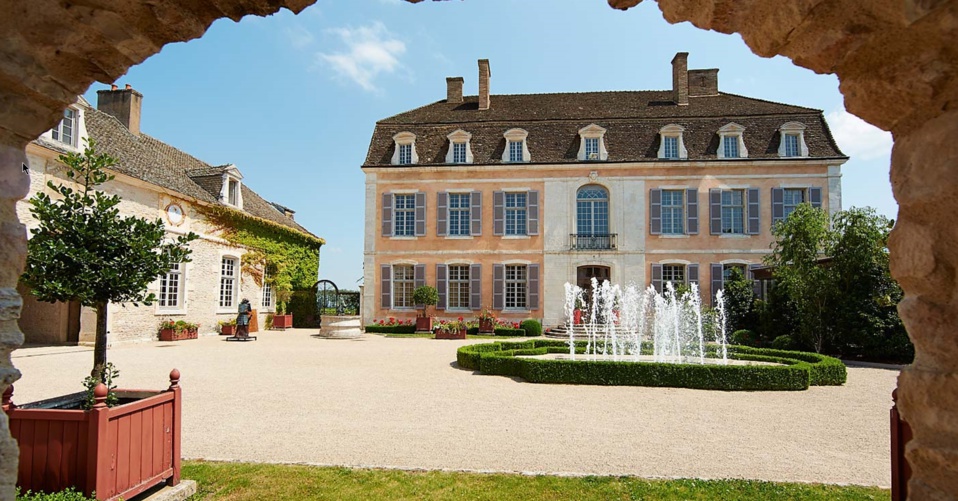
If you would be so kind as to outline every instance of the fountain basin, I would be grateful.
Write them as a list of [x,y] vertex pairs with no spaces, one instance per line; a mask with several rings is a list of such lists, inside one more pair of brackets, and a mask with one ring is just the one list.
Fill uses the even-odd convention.
[[[591,355],[579,355],[576,360],[539,358],[551,354],[569,354],[569,343],[555,340],[532,340],[523,342],[500,342],[463,346],[457,352],[457,362],[461,368],[477,370],[483,374],[517,376],[534,383],[612,385],[671,387],[731,391],[802,391],[813,385],[842,385],[846,379],[845,367],[839,359],[812,353],[733,346],[728,346],[728,358],[733,360],[763,362],[761,365],[669,363],[630,361],[591,360]],[[585,352],[586,342],[575,342],[576,352]],[[707,351],[707,358],[715,358],[713,348]]]

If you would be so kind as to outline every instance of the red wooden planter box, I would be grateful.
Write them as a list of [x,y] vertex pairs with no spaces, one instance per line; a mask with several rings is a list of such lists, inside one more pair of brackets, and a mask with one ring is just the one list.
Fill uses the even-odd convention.
[[427,333],[433,331],[433,317],[428,317],[416,316],[416,332],[422,332]]
[[478,332],[483,333],[494,333],[495,322],[492,319],[486,320],[479,319],[479,328]]
[[293,314],[288,314],[286,315],[274,315],[272,319],[272,329],[285,329],[293,327]]
[[438,329],[435,332],[435,339],[466,339],[467,329],[461,329],[457,331],[450,331]]
[[70,404],[85,399],[84,392],[18,406],[12,403],[12,386],[3,396],[3,410],[8,416],[11,435],[18,442],[20,453],[17,485],[24,491],[30,490],[50,493],[73,487],[87,496],[94,494],[98,500],[128,499],[160,483],[176,486],[180,479],[181,447],[181,416],[182,400],[178,370],[170,373],[171,385],[166,391],[116,390],[122,404],[111,408],[105,406],[105,387],[94,408],[89,410],[69,409]]
[[236,327],[235,325],[222,325],[221,328],[220,335],[225,335],[229,336],[234,335]]
[[175,341],[191,339],[198,339],[198,331],[194,330],[182,331],[177,332],[175,329],[161,329],[159,336],[160,341]]

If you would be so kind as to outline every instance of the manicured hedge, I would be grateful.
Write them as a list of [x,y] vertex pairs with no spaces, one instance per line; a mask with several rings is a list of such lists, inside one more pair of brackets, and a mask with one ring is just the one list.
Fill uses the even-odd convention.
[[519,328],[518,329],[502,327],[498,327],[494,329],[494,336],[511,337],[524,337],[529,335],[525,329]]
[[370,333],[397,334],[412,334],[416,332],[416,325],[400,325],[386,326],[373,324],[365,326],[365,332]]
[[[485,374],[517,376],[531,382],[546,383],[676,387],[733,391],[790,390],[805,390],[811,385],[841,385],[846,379],[845,367],[839,360],[819,354],[734,346],[729,348],[729,358],[776,363],[781,365],[767,366],[713,365],[660,363],[623,361],[549,360],[516,357],[569,352],[568,342],[558,340],[531,340],[522,342],[499,342],[464,346],[457,351],[457,361],[460,367],[480,371]],[[576,351],[581,352],[585,347],[585,342],[576,342]]]

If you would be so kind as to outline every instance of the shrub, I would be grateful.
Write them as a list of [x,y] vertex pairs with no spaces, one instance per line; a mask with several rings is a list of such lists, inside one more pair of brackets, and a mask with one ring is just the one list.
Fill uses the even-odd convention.
[[47,493],[28,491],[25,493],[21,493],[18,486],[14,497],[19,501],[95,501],[95,498],[88,498],[81,492],[76,491],[71,487],[65,490],[53,493]]
[[731,338],[730,343],[734,345],[749,346],[757,347],[757,339],[754,333],[747,329],[741,329],[734,332]]
[[795,343],[791,336],[787,335],[779,335],[772,341],[771,346],[772,348],[782,350],[791,350],[795,348]]
[[386,325],[372,324],[365,326],[365,332],[370,333],[395,334],[412,334],[416,332],[416,326],[414,325],[403,324],[393,325]]
[[519,329],[504,327],[496,327],[494,330],[494,336],[513,337],[520,337],[529,336],[528,332],[524,329],[520,328]]
[[542,332],[542,327],[541,323],[537,320],[533,319],[528,319],[521,322],[520,328],[526,331],[526,336],[534,337],[541,336]]

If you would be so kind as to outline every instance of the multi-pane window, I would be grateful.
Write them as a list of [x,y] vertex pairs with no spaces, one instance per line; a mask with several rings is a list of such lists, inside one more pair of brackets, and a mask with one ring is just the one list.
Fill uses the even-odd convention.
[[589,160],[595,160],[599,159],[599,138],[595,137],[596,138],[585,138],[585,158]]
[[228,202],[230,205],[237,206],[239,205],[239,194],[240,186],[239,181],[231,178],[228,181]]
[[452,142],[453,152],[453,163],[466,163],[466,142]]
[[739,138],[736,136],[723,136],[723,149],[725,158],[739,158],[739,146],[738,142]]
[[743,276],[747,276],[745,265],[737,264],[727,264],[723,266],[723,284],[730,279],[731,275],[733,269],[737,269],[741,272]]
[[396,194],[394,197],[394,214],[395,222],[394,235],[399,236],[415,236],[415,194]]
[[721,233],[732,234],[744,234],[744,218],[745,214],[744,207],[744,190],[726,190],[721,192]]
[[229,257],[223,257],[221,263],[221,274],[219,296],[219,308],[230,308],[234,307],[235,299],[237,288],[238,266],[238,259]]
[[609,198],[607,190],[599,186],[586,186],[579,189],[577,195],[577,234],[581,236],[609,236]]
[[795,157],[800,156],[799,138],[799,134],[784,134],[783,138],[784,144],[785,156],[790,157]]
[[787,219],[790,214],[797,208],[797,206],[804,202],[805,189],[784,189],[783,217]]
[[467,309],[470,305],[470,273],[468,265],[452,265],[448,267],[448,308],[453,309]]
[[273,306],[273,295],[272,284],[269,279],[268,273],[264,271],[262,279],[263,283],[262,294],[262,307],[265,309],[271,309]]
[[679,158],[678,147],[678,137],[674,136],[663,136],[664,154],[664,158],[675,159]]
[[527,267],[524,265],[505,265],[505,308],[512,308],[523,309],[527,308]]
[[52,136],[54,140],[70,145],[75,145],[76,115],[76,111],[68,108],[64,112],[64,117],[56,127],[52,131]]
[[512,141],[508,141],[509,157],[509,162],[523,162],[523,141]]
[[393,277],[392,281],[393,293],[393,308],[412,308],[415,306],[413,302],[414,282],[414,267],[411,265],[397,265],[393,267]]
[[684,190],[664,190],[660,193],[662,197],[661,204],[662,230],[663,234],[684,234],[684,213],[683,194]]
[[180,296],[182,285],[182,268],[180,263],[176,263],[166,274],[161,277],[159,295],[159,308],[176,308],[180,306]]
[[527,193],[505,193],[505,235],[527,235]]
[[399,165],[407,165],[412,164],[412,144],[402,144],[398,146],[399,150]]
[[471,198],[470,194],[464,194],[450,193],[448,197],[449,210],[448,225],[448,235],[470,235],[470,202]]
[[686,269],[685,265],[675,264],[667,264],[662,266],[662,284],[669,282],[673,283],[674,288],[685,284],[686,279],[686,275],[685,273]]

